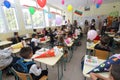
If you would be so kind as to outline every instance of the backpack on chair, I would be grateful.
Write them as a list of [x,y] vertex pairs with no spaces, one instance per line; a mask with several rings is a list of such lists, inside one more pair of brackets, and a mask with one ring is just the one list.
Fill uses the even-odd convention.
[[22,58],[16,62],[13,66],[14,69],[19,72],[25,73],[29,73],[28,65],[31,66],[36,63],[32,62],[34,61],[25,62],[23,58]]

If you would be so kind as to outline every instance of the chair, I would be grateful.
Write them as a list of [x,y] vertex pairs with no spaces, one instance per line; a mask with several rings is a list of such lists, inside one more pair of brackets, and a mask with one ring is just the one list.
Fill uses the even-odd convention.
[[0,80],[2,80],[2,70],[0,70]]
[[2,70],[6,68],[5,66],[1,67],[0,68],[0,80],[2,80]]
[[[17,71],[13,68],[11,68],[12,71],[15,76],[17,77],[16,80],[20,80],[18,79],[23,80],[33,80],[31,75],[28,73],[22,73]],[[43,76],[43,77],[38,80],[47,80],[48,76]]]
[[100,49],[95,49],[95,56],[99,58],[100,59],[105,59],[106,60],[109,56],[110,51],[109,53],[109,51],[99,50]]

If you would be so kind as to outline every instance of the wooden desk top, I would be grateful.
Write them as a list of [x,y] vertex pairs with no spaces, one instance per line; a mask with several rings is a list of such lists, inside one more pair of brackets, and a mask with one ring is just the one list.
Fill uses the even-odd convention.
[[97,43],[91,42],[92,43],[87,42],[87,43],[86,46],[87,44],[87,49],[94,50],[94,47],[101,42],[99,40]]
[[12,52],[14,54],[18,53],[19,51],[20,53],[21,48],[17,49],[13,49]]
[[[88,74],[87,73],[96,67],[84,64],[83,73],[84,76],[88,78],[90,78],[90,75]],[[105,72],[101,73],[97,73],[107,78],[109,77],[109,72]],[[106,60],[98,59],[98,64],[100,64],[104,62]]]
[[7,44],[12,44],[12,42],[10,41],[1,41],[0,44],[0,46],[9,45]]
[[[35,61],[43,63],[48,65],[53,66],[58,62],[63,55],[63,53],[59,55],[54,57],[44,58],[38,58],[34,59]],[[39,55],[34,54],[32,58],[36,57],[37,56]]]

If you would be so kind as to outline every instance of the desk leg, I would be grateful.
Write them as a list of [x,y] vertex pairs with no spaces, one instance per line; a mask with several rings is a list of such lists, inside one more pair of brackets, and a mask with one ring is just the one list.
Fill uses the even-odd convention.
[[72,58],[73,56],[73,51],[72,47],[68,47],[69,52],[70,54],[70,56],[69,63]]
[[62,80],[63,74],[63,65],[62,61],[59,61],[57,65],[58,71],[58,80]]

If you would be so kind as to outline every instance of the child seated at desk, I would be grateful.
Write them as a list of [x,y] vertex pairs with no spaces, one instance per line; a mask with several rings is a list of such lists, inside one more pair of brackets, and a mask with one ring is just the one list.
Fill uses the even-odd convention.
[[15,44],[19,42],[21,42],[22,38],[19,36],[18,32],[14,32],[14,36],[12,40],[13,44]]
[[[42,70],[40,67],[39,68],[36,64],[31,58],[33,55],[32,49],[29,47],[23,47],[20,52],[20,55],[22,58],[16,62],[16,63],[13,67],[16,71],[24,73],[30,73],[33,79],[34,80],[38,80],[44,76],[47,76],[48,75],[48,71],[46,70]],[[21,70],[24,69],[23,67],[22,69],[19,67],[23,66],[24,66],[24,65],[28,67],[26,67],[25,68],[25,70]],[[26,69],[26,68],[27,68],[27,72]]]
[[107,36],[102,36],[100,40],[100,43],[95,46],[95,49],[103,50],[108,51],[110,51],[110,47],[108,45],[110,41],[109,37]]
[[91,79],[94,80],[120,80],[120,75],[119,77],[120,73],[120,64],[114,64],[111,66],[111,69],[110,73],[109,78],[106,78],[98,74],[94,73],[90,73]]
[[33,34],[32,37],[31,42],[31,46],[33,50],[33,52],[34,54],[36,50],[41,49],[39,46],[40,41],[37,35],[38,34]]

